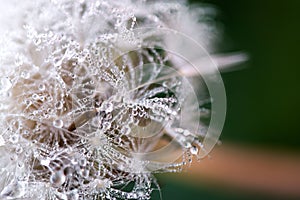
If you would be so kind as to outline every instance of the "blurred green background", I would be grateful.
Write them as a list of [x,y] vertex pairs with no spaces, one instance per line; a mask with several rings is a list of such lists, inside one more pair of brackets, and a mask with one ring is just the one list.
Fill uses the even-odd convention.
[[[300,156],[300,121],[300,94],[299,76],[300,72],[300,0],[289,0],[283,1],[273,0],[206,0],[204,1],[189,1],[193,3],[208,3],[213,5],[218,9],[217,21],[222,28],[224,37],[220,45],[221,52],[245,51],[249,56],[249,61],[241,65],[241,69],[231,72],[222,74],[226,89],[228,102],[226,122],[220,139],[224,143],[228,142],[248,146],[258,146],[271,149],[284,149],[295,153]],[[185,181],[178,181],[168,177],[158,178],[162,183],[162,198],[166,200],[173,199],[188,199],[192,200],[201,199],[275,199],[267,194],[263,196],[250,192],[239,192],[233,189],[226,190],[221,187],[212,187],[199,179],[199,185],[192,185]],[[159,199],[158,194],[154,194],[154,199]]]

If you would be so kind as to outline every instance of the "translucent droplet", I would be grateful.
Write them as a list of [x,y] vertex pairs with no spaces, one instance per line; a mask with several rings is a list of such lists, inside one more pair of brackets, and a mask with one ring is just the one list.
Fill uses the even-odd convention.
[[11,135],[10,138],[10,142],[14,144],[16,144],[18,142],[19,138],[19,136],[15,134],[13,135]]
[[28,106],[32,104],[31,100],[27,99],[26,100],[25,98],[24,103]]
[[86,178],[89,176],[89,170],[88,169],[84,169],[81,171],[81,175]]
[[25,70],[21,72],[21,77],[25,79],[28,79],[30,77],[30,73],[27,71]]
[[45,166],[49,166],[50,162],[50,160],[46,159],[45,160],[41,160],[40,163],[41,165]]
[[56,109],[62,109],[63,107],[63,103],[60,101],[58,101],[55,105]]
[[113,104],[109,102],[104,102],[106,103],[102,103],[104,104],[100,107],[102,107],[101,110],[107,112],[112,112],[113,110]]
[[66,179],[65,175],[61,172],[60,171],[56,172],[52,173],[52,174],[50,178],[50,182],[53,186],[57,187],[61,186],[65,181]]
[[23,133],[24,136],[28,136],[30,132],[28,131],[30,130],[24,130]]
[[9,79],[5,77],[4,77],[0,79],[0,92],[5,92],[9,90],[11,88],[12,84],[10,80],[11,79]]
[[34,44],[38,46],[41,42],[41,39],[39,38],[35,38],[34,40]]
[[24,167],[24,163],[21,161],[20,160],[17,164],[18,168],[23,168]]
[[60,119],[55,120],[53,122],[53,126],[57,128],[62,128],[63,126],[63,121]]
[[54,66],[57,67],[61,66],[62,62],[62,60],[58,58],[55,58],[54,61]]
[[66,169],[65,167],[63,171],[65,176],[70,176],[74,173],[74,169],[71,167],[66,167]]
[[23,152],[23,148],[21,146],[17,146],[15,150],[16,153],[19,154]]
[[110,129],[111,125],[111,123],[107,122],[105,122],[102,124],[103,130],[106,130]]
[[44,91],[45,89],[45,85],[44,84],[40,84],[38,87],[38,88],[40,91]]
[[121,134],[128,135],[130,133],[131,129],[129,126],[123,126],[121,129]]
[[34,100],[38,100],[39,98],[39,97],[35,92],[32,96],[32,97]]
[[198,154],[198,148],[196,146],[192,146],[190,149],[191,154],[196,155]]

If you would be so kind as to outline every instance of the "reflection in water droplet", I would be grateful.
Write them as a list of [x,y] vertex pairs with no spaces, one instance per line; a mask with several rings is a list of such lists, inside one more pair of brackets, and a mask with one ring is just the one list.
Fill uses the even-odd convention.
[[15,150],[16,153],[19,154],[23,152],[23,148],[21,146],[17,146]]
[[56,109],[62,109],[63,105],[64,104],[60,101],[58,101],[55,105]]
[[57,128],[62,128],[63,126],[63,121],[60,119],[55,120],[53,122],[53,126]]
[[21,72],[21,77],[25,79],[28,79],[30,77],[30,73],[27,71],[25,70]]
[[62,185],[65,182],[66,178],[64,174],[61,172],[60,171],[52,173],[51,177],[50,178],[50,183],[54,186],[58,187]]
[[129,126],[123,126],[121,129],[121,134],[128,135],[130,133],[131,129]]
[[104,104],[100,107],[102,107],[101,110],[106,112],[107,113],[114,111],[113,110],[113,104],[109,102],[107,102],[103,103]]
[[45,89],[45,85],[44,84],[40,84],[38,87],[38,88],[40,91],[44,91]]
[[198,148],[196,146],[192,146],[190,149],[191,154],[196,155],[197,155],[198,152]]
[[15,134],[13,135],[11,135],[10,138],[10,142],[14,144],[16,144],[18,142],[19,138],[19,136]]

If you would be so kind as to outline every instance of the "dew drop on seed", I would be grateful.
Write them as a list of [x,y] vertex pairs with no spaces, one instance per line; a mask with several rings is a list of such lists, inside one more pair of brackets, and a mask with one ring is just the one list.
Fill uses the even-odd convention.
[[111,128],[111,123],[109,122],[105,122],[101,125],[103,126],[103,130],[107,130]]
[[129,126],[123,126],[121,129],[121,134],[128,135],[130,133],[131,129]]
[[27,71],[25,70],[21,72],[21,77],[25,79],[28,79],[30,77],[30,73]]
[[15,151],[17,154],[21,154],[23,152],[23,148],[21,146],[17,146],[15,150]]
[[28,106],[32,104],[31,100],[27,99],[23,101],[25,102],[24,103]]
[[53,122],[53,126],[57,128],[62,128],[63,126],[63,121],[60,119],[55,120]]
[[60,101],[58,101],[55,105],[56,109],[62,109],[63,105],[64,104]]
[[50,183],[54,186],[58,187],[60,186],[65,182],[66,178],[64,174],[59,171],[60,172],[56,172],[52,173],[51,177],[50,178]]
[[107,103],[103,103],[102,107],[101,111],[102,110],[108,113],[113,111],[113,104],[109,102],[105,102]]
[[191,154],[196,155],[198,154],[198,148],[196,146],[192,146],[190,149]]
[[15,135],[11,135],[10,138],[10,142],[14,144],[16,144],[17,143],[19,139],[18,135],[14,134]]
[[41,165],[45,166],[49,166],[50,162],[50,160],[46,159],[45,160],[41,160],[40,163]]
[[24,167],[24,163],[21,161],[20,160],[17,164],[18,168],[23,168]]
[[81,171],[81,175],[86,178],[89,176],[89,170],[88,169],[84,169]]
[[44,91],[46,87],[45,86],[44,84],[40,84],[38,87],[38,88],[40,91]]
[[38,94],[34,93],[32,96],[32,97],[34,100],[38,100],[39,97]]

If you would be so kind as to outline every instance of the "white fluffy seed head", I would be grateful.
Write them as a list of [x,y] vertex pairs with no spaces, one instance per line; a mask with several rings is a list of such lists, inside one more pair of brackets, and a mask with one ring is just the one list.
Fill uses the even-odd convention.
[[[118,1],[92,0],[79,1],[65,0],[35,0],[1,2],[2,15],[0,19],[2,36],[0,43],[0,167],[9,159],[9,163],[0,169],[0,197],[9,199],[16,198],[41,199],[93,199],[98,198],[116,199],[150,199],[153,178],[151,173],[177,171],[191,158],[191,154],[197,154],[205,134],[199,131],[205,124],[200,123],[199,104],[192,84],[196,82],[185,76],[185,60],[175,53],[189,51],[192,59],[206,55],[205,51],[191,51],[189,43],[185,43],[178,33],[191,37],[209,52],[216,32],[214,27],[206,23],[212,12],[210,8],[188,8],[185,2],[163,1],[144,1],[122,0]],[[122,187],[132,182],[135,187],[129,192],[123,191]],[[181,155],[174,160],[172,153],[179,150]],[[167,29],[171,34],[164,34]]]

